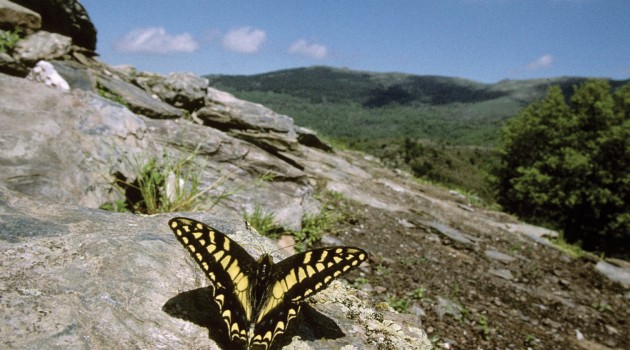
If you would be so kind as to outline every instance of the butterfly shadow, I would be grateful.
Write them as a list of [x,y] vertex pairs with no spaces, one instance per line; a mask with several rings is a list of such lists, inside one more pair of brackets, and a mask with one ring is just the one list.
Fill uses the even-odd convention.
[[[213,298],[213,287],[209,286],[180,293],[166,302],[162,307],[162,311],[173,317],[193,323],[208,330],[209,336],[220,348],[225,350],[238,349],[246,349],[246,344],[241,344],[231,341],[218,307]],[[338,339],[345,335],[334,320],[319,312],[307,304],[303,304],[297,317],[291,321],[286,333],[278,335],[269,350],[277,350],[289,344],[294,336],[298,336],[305,341],[314,341],[318,339]]]

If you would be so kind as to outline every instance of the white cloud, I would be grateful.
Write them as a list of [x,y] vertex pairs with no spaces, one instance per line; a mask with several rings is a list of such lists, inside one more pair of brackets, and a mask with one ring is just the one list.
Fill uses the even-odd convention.
[[549,54],[545,54],[527,65],[527,69],[530,70],[537,70],[549,68],[553,64],[554,60],[555,60],[553,56]]
[[200,47],[190,34],[186,33],[177,35],[172,35],[166,32],[165,28],[159,27],[151,27],[132,30],[115,44],[115,49],[120,52],[131,53],[143,53],[164,54],[181,52],[188,53],[196,51]]
[[288,52],[292,54],[297,54],[315,59],[322,59],[326,58],[328,51],[327,47],[323,45],[314,43],[310,43],[303,39],[301,39],[293,43],[289,48]]
[[247,26],[239,28],[232,29],[223,36],[222,45],[226,48],[233,51],[241,53],[257,53],[266,39],[266,35],[265,31]]

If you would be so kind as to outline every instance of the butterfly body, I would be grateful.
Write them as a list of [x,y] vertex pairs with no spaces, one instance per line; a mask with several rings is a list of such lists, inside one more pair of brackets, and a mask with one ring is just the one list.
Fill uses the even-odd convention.
[[321,248],[300,253],[274,264],[271,256],[265,253],[257,261],[239,245],[224,234],[196,220],[181,217],[169,220],[169,225],[182,245],[186,248],[210,280],[214,288],[214,300],[218,306],[231,340],[245,343],[249,346],[269,348],[277,335],[285,332],[290,321],[297,316],[302,301],[328,286],[334,279],[354,268],[367,259],[367,253],[359,248],[349,247],[335,247]]

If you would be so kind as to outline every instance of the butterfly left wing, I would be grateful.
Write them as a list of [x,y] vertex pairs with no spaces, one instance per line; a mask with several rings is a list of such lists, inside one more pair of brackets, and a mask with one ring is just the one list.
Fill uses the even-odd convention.
[[186,248],[209,279],[214,288],[214,300],[218,304],[222,317],[226,323],[228,331],[232,340],[236,338],[247,343],[250,323],[253,317],[254,307],[251,294],[251,286],[255,283],[258,264],[242,247],[222,233],[200,222],[188,218],[178,217],[169,221],[169,226],[181,244]]
[[262,300],[260,310],[257,314],[252,343],[262,345],[265,349],[269,347],[277,335],[285,332],[290,320],[296,316],[299,311],[300,302],[325,288],[336,278],[358,266],[368,258],[368,254],[359,248],[349,247],[331,247],[317,249],[294,255],[273,266],[272,277]]

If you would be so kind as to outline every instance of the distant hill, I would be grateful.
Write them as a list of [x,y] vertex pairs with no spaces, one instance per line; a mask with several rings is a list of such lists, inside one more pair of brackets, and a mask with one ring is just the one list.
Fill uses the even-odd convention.
[[[486,84],[464,79],[438,76],[422,76],[398,73],[376,73],[317,66],[278,71],[248,76],[208,75],[211,86],[230,92],[240,98],[263,104],[280,113],[289,115],[295,119],[297,124],[313,128],[326,136],[347,141],[365,139],[373,140],[406,137],[459,144],[487,146],[493,145],[497,139],[500,126],[529,103],[544,96],[549,86],[558,85],[567,93],[572,91],[573,86],[583,82],[587,78],[569,77],[529,80],[504,80],[494,84]],[[610,81],[614,88],[629,81]]]

